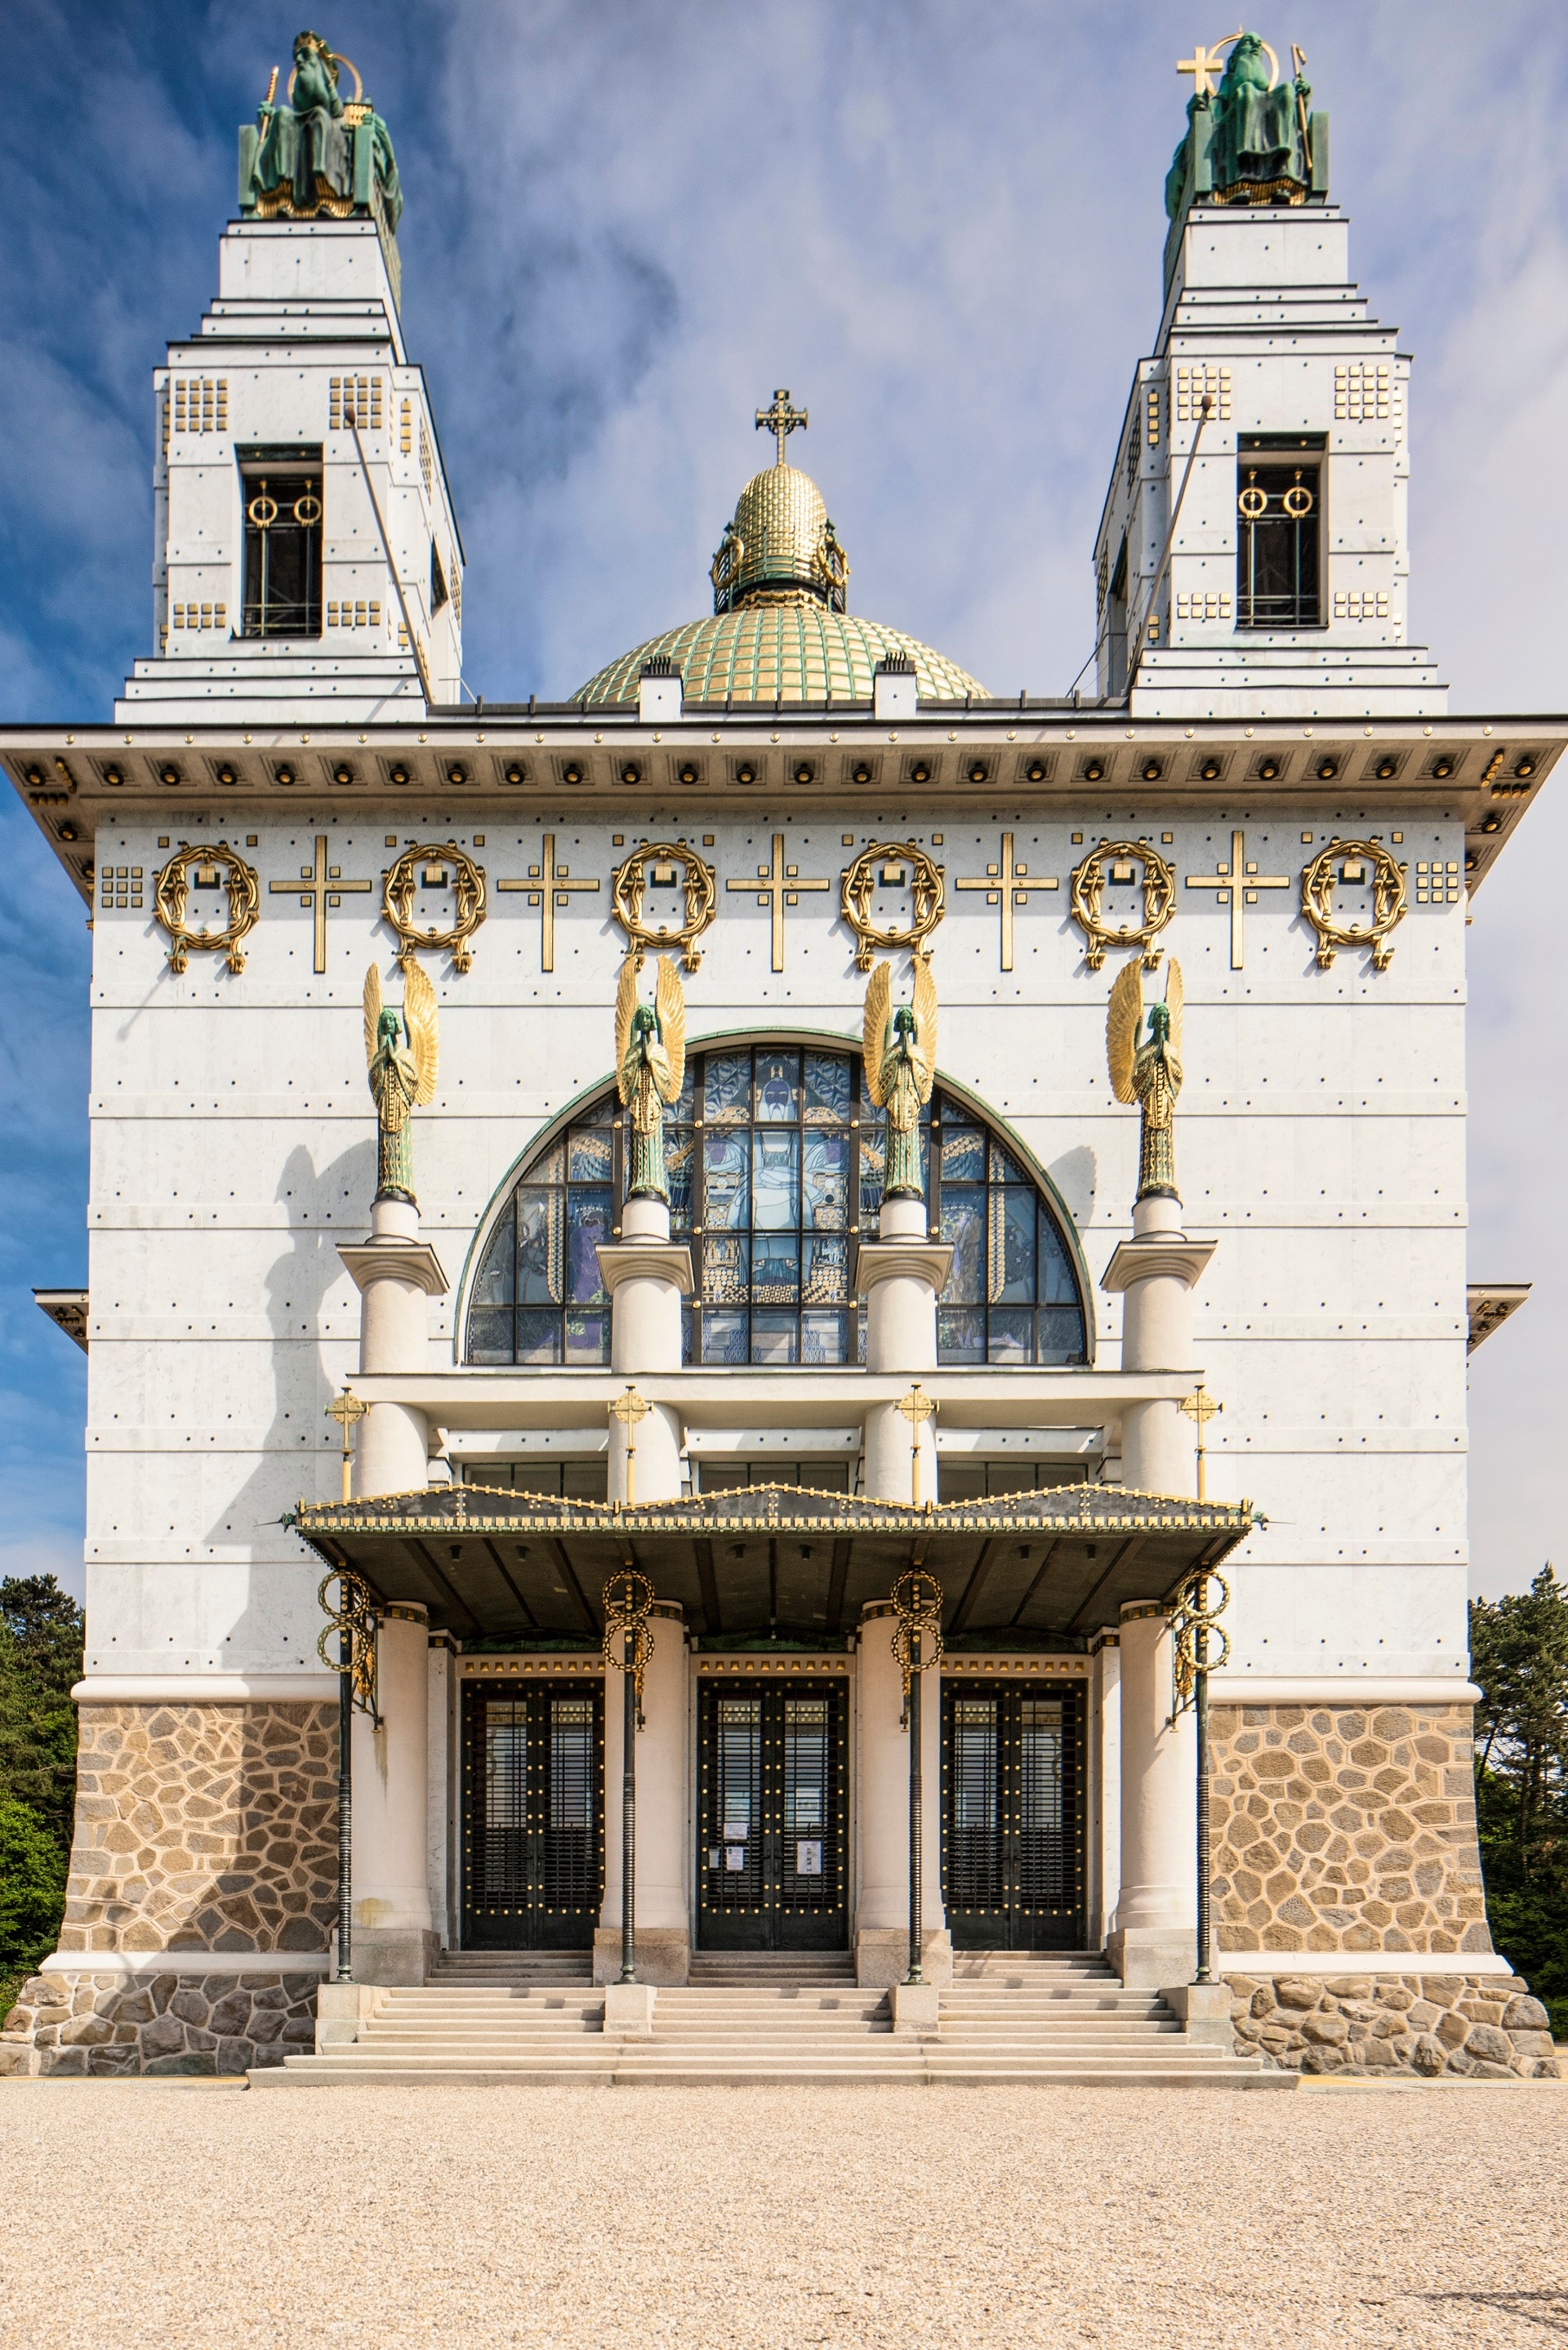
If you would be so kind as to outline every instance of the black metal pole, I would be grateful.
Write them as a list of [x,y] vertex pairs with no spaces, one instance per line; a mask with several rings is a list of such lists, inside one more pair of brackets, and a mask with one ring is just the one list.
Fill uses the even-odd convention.
[[[339,1638],[338,1877],[337,1981],[352,1981],[351,1919],[352,1908],[352,1783],[351,1744],[353,1702],[351,1665],[352,1650],[351,1634],[345,1628]],[[340,1586],[345,1609],[348,1604],[348,1591]]]
[[[1208,1629],[1200,1625],[1194,1628],[1194,1678],[1197,1758],[1197,1966],[1195,1981],[1201,1985],[1210,1982],[1210,1836],[1208,1708]],[[1207,1579],[1199,1584],[1200,1592],[1206,1599]]]
[[908,1710],[910,1743],[909,1779],[909,1983],[919,1984],[923,1981],[922,1954],[922,1802],[920,1636],[917,1618],[909,1633],[910,1681]]
[[635,1982],[635,1953],[636,1794],[635,1742],[637,1718],[635,1663],[637,1635],[630,1619],[629,1602],[623,1670],[624,1701],[622,1803],[622,1950],[620,1981]]

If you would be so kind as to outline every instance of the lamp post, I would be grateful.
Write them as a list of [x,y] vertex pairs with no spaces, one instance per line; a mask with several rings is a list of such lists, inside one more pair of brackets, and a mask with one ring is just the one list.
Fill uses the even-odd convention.
[[890,1597],[897,1619],[892,1639],[893,1654],[901,1669],[903,1691],[902,1724],[909,1733],[909,1971],[905,1981],[914,1986],[923,1982],[923,1804],[921,1674],[938,1664],[943,1648],[940,1613],[943,1589],[934,1577],[918,1569],[909,1569],[897,1579]]
[[[1196,1982],[1207,1985],[1210,1981],[1210,1766],[1208,1717],[1210,1672],[1223,1668],[1231,1652],[1228,1636],[1216,1620],[1228,1605],[1229,1588],[1222,1576],[1201,1565],[1183,1582],[1172,1624],[1173,1658],[1177,1700],[1172,1719],[1189,1704],[1194,1708],[1196,1737],[1197,1950]],[[1210,1657],[1209,1643],[1212,1632],[1220,1643],[1218,1653]],[[1219,1588],[1216,1601],[1210,1603],[1209,1587],[1211,1581]]]
[[[329,1670],[334,1667],[326,1644],[334,1632],[337,1634],[338,1714],[338,1908],[336,1981],[352,1981],[352,1789],[351,1730],[353,1711],[358,1707],[379,1724],[376,1686],[377,1614],[374,1595],[363,1579],[346,1567],[338,1567],[323,1579],[318,1590],[318,1603],[329,1620],[318,1638],[318,1653]],[[329,1604],[327,1594],[334,1582],[339,1587],[337,1607]],[[345,1484],[348,1480],[348,1428],[345,1424]]]
[[654,1646],[648,1622],[655,1596],[649,1579],[629,1566],[611,1576],[604,1587],[605,1626],[603,1650],[607,1665],[623,1673],[623,1759],[622,1793],[621,1983],[635,1983],[636,1774],[634,1737],[643,1722],[642,1700],[644,1672]]

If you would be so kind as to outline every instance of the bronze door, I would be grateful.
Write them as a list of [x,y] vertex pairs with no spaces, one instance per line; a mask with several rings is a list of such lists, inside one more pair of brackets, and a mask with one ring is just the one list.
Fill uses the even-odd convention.
[[1014,1684],[969,1681],[954,1678],[942,1686],[942,1849],[944,1900],[954,1948],[1041,1949],[1081,1947],[1084,1934],[1083,1685],[1062,1685],[1048,1692]]
[[585,1949],[591,1946],[603,1891],[603,1685],[597,1676],[566,1680],[489,1682],[473,1679],[463,1683],[462,1909],[464,1947],[474,1949]]
[[698,1947],[711,1950],[836,1950],[847,1946],[846,1736],[847,1680],[815,1677],[794,1686],[770,1679],[734,1683],[712,1678],[699,1684]]

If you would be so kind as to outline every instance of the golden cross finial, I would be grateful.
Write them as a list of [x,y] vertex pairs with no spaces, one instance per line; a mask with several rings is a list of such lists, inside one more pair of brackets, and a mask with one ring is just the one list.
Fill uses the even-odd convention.
[[628,1383],[624,1394],[607,1404],[608,1414],[621,1422],[626,1432],[627,1506],[630,1507],[634,1501],[634,1465],[636,1454],[635,1430],[652,1407],[642,1398],[633,1384]]
[[1193,1393],[1181,1400],[1179,1408],[1196,1423],[1197,1500],[1206,1500],[1205,1444],[1205,1430],[1210,1419],[1223,1411],[1223,1405],[1213,1400],[1207,1393],[1201,1381]]
[[1225,37],[1212,48],[1196,43],[1193,57],[1177,61],[1176,70],[1180,74],[1190,72],[1194,77],[1195,92],[1199,98],[1211,94],[1217,89],[1225,67],[1224,50],[1241,37],[1241,27],[1237,33]]
[[340,1397],[326,1409],[326,1414],[339,1424],[342,1433],[342,1500],[347,1503],[351,1497],[351,1430],[368,1413],[369,1405],[353,1395],[351,1389],[346,1386]]
[[755,413],[755,428],[769,430],[774,435],[777,450],[776,462],[781,467],[786,463],[785,447],[787,437],[794,430],[808,428],[809,417],[806,410],[796,411],[792,407],[789,389],[783,388],[774,390],[772,406],[766,410],[759,409]]
[[909,1393],[898,1401],[897,1409],[909,1421],[911,1428],[911,1491],[912,1507],[920,1508],[919,1477],[920,1435],[924,1423],[938,1415],[939,1404],[925,1394],[919,1382],[915,1382]]

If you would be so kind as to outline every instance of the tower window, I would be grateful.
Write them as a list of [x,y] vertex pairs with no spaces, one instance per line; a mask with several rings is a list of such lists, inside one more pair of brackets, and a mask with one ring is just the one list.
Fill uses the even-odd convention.
[[244,587],[243,632],[245,637],[319,637],[322,626],[322,474],[318,467],[310,471],[246,472],[242,480],[244,522]]
[[1310,447],[1277,453],[1243,448],[1238,460],[1238,523],[1237,626],[1256,629],[1316,628],[1322,624],[1320,587],[1323,500],[1321,453]]
[[431,549],[431,609],[432,617],[448,602],[448,587],[437,547],[432,540]]

